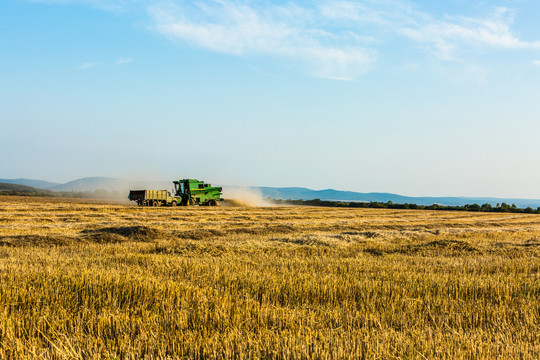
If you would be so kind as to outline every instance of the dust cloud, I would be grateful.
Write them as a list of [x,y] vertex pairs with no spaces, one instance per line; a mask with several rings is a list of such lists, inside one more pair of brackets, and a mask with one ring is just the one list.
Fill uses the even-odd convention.
[[265,207],[271,207],[276,205],[270,201],[265,199],[260,191],[256,189],[246,187],[225,186],[223,189],[223,197],[227,203],[233,206]]

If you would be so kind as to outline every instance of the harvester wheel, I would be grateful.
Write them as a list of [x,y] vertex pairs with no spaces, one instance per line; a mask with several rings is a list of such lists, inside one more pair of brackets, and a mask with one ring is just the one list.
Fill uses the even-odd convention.
[[209,205],[210,206],[217,206],[217,204],[216,200],[210,200]]
[[177,205],[176,201],[172,201],[171,205],[172,207],[176,207]]

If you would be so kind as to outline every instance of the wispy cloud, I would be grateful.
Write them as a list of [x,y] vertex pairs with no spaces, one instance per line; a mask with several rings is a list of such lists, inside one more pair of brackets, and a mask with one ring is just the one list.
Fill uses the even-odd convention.
[[80,70],[84,70],[88,69],[101,65],[101,63],[97,62],[88,62],[79,65],[75,67],[75,69]]
[[463,50],[497,49],[501,50],[540,49],[540,41],[523,41],[511,32],[511,26],[514,20],[514,13],[507,8],[499,7],[493,13],[482,19],[478,19],[466,17],[447,17],[441,20],[429,18],[415,26],[400,27],[399,33],[419,43],[426,44],[429,50],[442,59],[449,60],[455,60]]
[[540,66],[540,60],[535,60],[531,62],[533,63],[531,64],[538,66]]
[[464,50],[475,51],[490,49],[505,49],[509,50],[532,49],[540,49],[540,41],[523,41],[510,30],[515,18],[515,12],[508,8],[502,7],[495,8],[493,12],[482,17],[477,18],[447,15],[439,17],[417,10],[412,2],[403,1],[383,0],[376,2],[366,1],[344,1],[328,2],[320,6],[323,15],[334,20],[347,21],[354,31],[368,25],[376,32],[386,34],[390,36],[399,36],[407,38],[432,53],[445,60],[457,60]]
[[439,17],[417,10],[413,2],[390,0],[345,0],[341,1],[323,0],[313,5],[297,5],[289,3],[285,5],[262,5],[246,0],[212,0],[204,2],[188,1],[179,2],[155,3],[147,9],[155,24],[155,30],[171,38],[182,40],[190,44],[214,51],[242,56],[258,55],[268,55],[280,57],[297,62],[317,76],[341,79],[352,79],[368,69],[378,58],[385,41],[394,38],[407,39],[411,47],[419,47],[445,61],[455,61],[468,54],[489,50],[507,50],[540,49],[540,41],[524,41],[511,31],[515,13],[508,8],[500,7],[480,18],[460,16],[445,16]]
[[155,5],[149,8],[149,12],[155,22],[157,31],[174,39],[180,39],[197,46],[219,52],[237,55],[266,55],[284,58],[297,63],[314,75],[325,78],[348,80],[367,70],[376,59],[376,51],[366,49],[355,37],[334,34],[327,29],[315,26],[316,18],[313,9],[303,8],[295,5],[255,7],[252,3],[241,1],[221,1],[200,2],[186,2],[190,5]]
[[[130,8],[137,8],[137,15],[142,8],[152,21],[151,28],[170,39],[216,52],[251,58],[259,56],[272,57],[297,66],[301,70],[318,77],[348,80],[356,78],[369,69],[381,58],[395,56],[392,47],[396,44],[403,49],[421,49],[430,57],[446,62],[473,63],[475,55],[492,51],[540,50],[540,40],[524,40],[512,29],[517,12],[505,7],[497,7],[482,16],[473,17],[462,14],[436,15],[423,10],[412,0],[331,0],[275,2],[243,0],[27,0],[36,2],[82,4],[110,11],[123,11]],[[117,65],[128,63],[132,59],[118,59]],[[408,58],[404,62],[419,62],[418,58]]]
[[133,59],[131,58],[122,58],[118,59],[115,63],[115,65],[120,65],[129,63],[133,61]]

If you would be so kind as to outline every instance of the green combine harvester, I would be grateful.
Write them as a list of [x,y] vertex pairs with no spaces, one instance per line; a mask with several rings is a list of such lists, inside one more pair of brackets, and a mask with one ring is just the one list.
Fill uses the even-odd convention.
[[193,205],[212,206],[217,206],[219,201],[224,200],[221,198],[222,192],[222,187],[213,187],[209,184],[193,179],[185,179],[183,180],[173,181],[174,187],[174,196],[168,190],[130,190],[128,199],[132,201],[136,201],[139,206],[189,206]]

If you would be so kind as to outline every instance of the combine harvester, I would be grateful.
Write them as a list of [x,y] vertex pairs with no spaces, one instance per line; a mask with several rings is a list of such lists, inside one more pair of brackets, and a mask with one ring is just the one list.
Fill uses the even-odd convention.
[[189,206],[193,205],[212,206],[217,206],[219,201],[224,200],[221,198],[222,192],[222,187],[213,187],[209,184],[193,179],[186,179],[173,182],[175,190],[173,196],[168,190],[130,190],[128,199],[132,201],[136,201],[139,206]]

